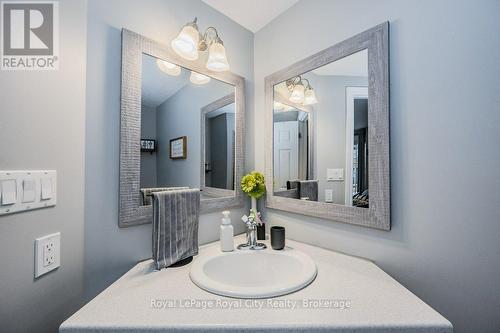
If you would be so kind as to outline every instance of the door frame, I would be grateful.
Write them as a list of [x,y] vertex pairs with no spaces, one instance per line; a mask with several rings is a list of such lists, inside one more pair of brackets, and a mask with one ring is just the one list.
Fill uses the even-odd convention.
[[352,178],[353,162],[353,153],[354,131],[354,101],[357,99],[368,99],[368,87],[358,87],[348,86],[346,89],[346,141],[345,139],[346,145],[346,168],[344,184],[345,182],[345,205],[352,206],[352,192],[353,182]]

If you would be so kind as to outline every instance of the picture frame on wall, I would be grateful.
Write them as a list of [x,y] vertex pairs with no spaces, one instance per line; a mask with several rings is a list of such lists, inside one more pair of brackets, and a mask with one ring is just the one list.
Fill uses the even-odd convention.
[[187,136],[183,136],[181,137],[175,138],[170,140],[170,150],[169,155],[170,159],[186,159],[187,157]]

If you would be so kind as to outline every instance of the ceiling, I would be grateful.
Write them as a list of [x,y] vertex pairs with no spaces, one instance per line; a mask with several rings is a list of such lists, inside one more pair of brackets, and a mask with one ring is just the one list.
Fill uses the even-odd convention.
[[147,55],[143,55],[142,75],[143,79],[141,80],[142,86],[142,104],[151,107],[156,107],[189,83],[189,71],[183,68],[180,75],[176,77],[175,76],[167,75],[160,70],[156,63],[156,58]]
[[255,33],[270,22],[279,15],[295,4],[299,0],[250,0],[201,0],[215,9],[249,30]]

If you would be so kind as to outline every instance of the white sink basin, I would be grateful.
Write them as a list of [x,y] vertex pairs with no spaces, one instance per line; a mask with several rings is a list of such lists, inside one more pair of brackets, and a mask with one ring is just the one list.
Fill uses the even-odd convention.
[[214,294],[238,298],[268,298],[288,294],[301,289],[310,284],[315,279],[317,272],[316,266],[310,257],[299,251],[292,249],[285,249],[281,251],[268,249],[257,251],[250,250],[244,251],[236,251],[228,253],[203,253],[194,259],[190,273],[190,278],[197,286]]

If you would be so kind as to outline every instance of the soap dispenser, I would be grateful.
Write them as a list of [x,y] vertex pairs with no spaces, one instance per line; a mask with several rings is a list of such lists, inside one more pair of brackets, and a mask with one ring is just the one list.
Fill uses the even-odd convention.
[[221,251],[225,252],[229,252],[234,250],[234,232],[233,227],[231,224],[231,220],[229,216],[230,215],[230,211],[224,211],[222,212],[223,216],[222,221],[220,228],[220,241]]

